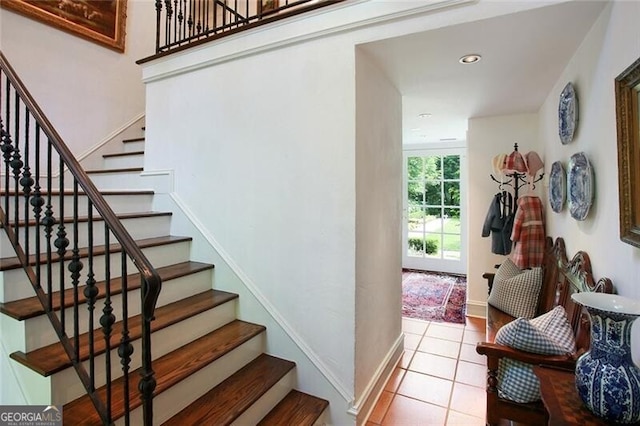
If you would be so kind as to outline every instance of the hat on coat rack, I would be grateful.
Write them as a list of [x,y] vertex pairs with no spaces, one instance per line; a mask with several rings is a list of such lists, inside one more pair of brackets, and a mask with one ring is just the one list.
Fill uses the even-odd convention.
[[498,177],[502,175],[505,161],[506,157],[506,154],[498,154],[492,159],[492,163],[493,173],[495,177]]
[[504,170],[511,172],[516,171],[514,172],[527,173],[527,167],[524,159],[521,153],[515,150],[506,157],[504,165]]
[[539,170],[541,170],[544,166],[543,162],[535,151],[529,151],[525,156],[528,174],[532,177],[535,177]]

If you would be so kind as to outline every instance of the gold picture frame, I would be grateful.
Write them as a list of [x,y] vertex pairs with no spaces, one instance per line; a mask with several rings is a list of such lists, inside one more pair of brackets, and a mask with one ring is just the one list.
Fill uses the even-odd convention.
[[0,0],[0,4],[2,7],[28,17],[120,52],[124,52],[125,46],[125,29],[127,0]]
[[639,58],[615,78],[616,121],[617,126],[618,164],[620,221],[620,240],[640,248],[640,96],[640,58]]

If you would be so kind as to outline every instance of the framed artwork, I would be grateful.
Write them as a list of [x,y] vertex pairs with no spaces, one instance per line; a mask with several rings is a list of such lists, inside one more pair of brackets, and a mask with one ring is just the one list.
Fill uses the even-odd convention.
[[4,8],[52,26],[56,28],[84,38],[120,52],[124,52],[125,40],[126,6],[127,0],[1,0],[0,5]]
[[631,65],[615,78],[616,119],[617,129],[619,196],[620,234],[621,240],[636,247],[640,247],[640,57],[631,64]]
[[269,12],[278,8],[279,6],[279,0],[258,0],[258,14],[263,14]]

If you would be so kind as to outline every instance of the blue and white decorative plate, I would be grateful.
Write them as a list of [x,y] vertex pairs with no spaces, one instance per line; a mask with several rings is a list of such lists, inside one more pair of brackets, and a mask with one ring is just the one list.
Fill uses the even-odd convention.
[[578,101],[576,93],[571,82],[569,82],[562,91],[560,96],[558,110],[558,116],[559,136],[562,144],[569,144],[573,139],[578,121]]
[[566,176],[564,168],[560,161],[557,161],[552,164],[549,179],[549,200],[551,207],[554,212],[559,213],[563,209],[566,197]]
[[571,216],[577,220],[585,220],[592,204],[594,195],[593,175],[593,169],[587,157],[584,152],[580,152],[571,156],[568,167],[568,203]]

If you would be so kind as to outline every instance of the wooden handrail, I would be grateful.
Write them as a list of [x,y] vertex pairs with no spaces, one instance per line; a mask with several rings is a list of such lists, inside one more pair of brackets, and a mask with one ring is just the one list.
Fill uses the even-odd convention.
[[111,229],[123,248],[131,257],[138,269],[143,275],[148,287],[143,297],[144,308],[143,315],[149,320],[153,318],[155,308],[161,289],[161,278],[139,247],[120,221],[99,191],[95,186],[55,129],[34,100],[1,51],[0,52],[0,66],[5,72],[15,89],[40,125],[43,131],[53,144],[67,168],[76,179],[106,223]]
[[[74,206],[77,210],[78,186],[89,200],[87,204],[97,211],[105,225],[105,234],[111,233],[118,241],[125,253],[141,274],[141,314],[143,319],[141,360],[142,366],[141,379],[138,387],[142,393],[144,425],[151,425],[153,417],[152,403],[155,381],[152,365],[150,326],[162,285],[160,276],[93,183],[36,102],[0,50],[0,71],[6,76],[7,116],[11,110],[9,99],[10,93],[15,93],[15,142],[11,141],[10,123],[6,123],[8,129],[2,128],[2,147],[5,154],[6,171],[5,182],[9,183],[8,169],[13,169],[15,186],[13,205],[18,218],[18,203],[22,195],[26,204],[29,199],[35,211],[44,204],[40,191],[39,183],[32,179],[29,167],[29,150],[37,151],[35,165],[38,171],[39,145],[29,148],[30,119],[35,121],[36,141],[41,133],[48,139],[49,148],[48,171],[51,172],[51,146],[58,153],[61,173],[65,166],[74,179]],[[106,402],[100,399],[94,385],[93,363],[88,374],[77,355],[78,349],[77,330],[77,301],[74,305],[74,333],[70,338],[65,330],[64,309],[60,313],[60,320],[53,311],[51,300],[52,287],[50,281],[46,296],[40,282],[40,262],[36,264],[37,273],[29,263],[29,238],[25,237],[26,249],[21,246],[17,229],[10,226],[7,209],[10,191],[8,186],[4,188],[5,210],[0,207],[0,219],[11,242],[62,344],[104,423],[112,423],[109,395]],[[113,319],[109,290],[107,290],[107,302],[100,322],[105,337],[110,333]],[[49,215],[41,220],[40,213],[36,213],[36,226],[43,225],[48,233],[48,263],[52,262],[51,249],[51,230],[55,220]],[[74,286],[77,290],[82,263],[76,258],[67,264]],[[125,355],[127,365],[123,364],[123,371],[128,375],[128,358],[133,350],[126,334],[122,339],[119,349]],[[55,243],[61,259],[69,242],[62,228]],[[77,250],[78,219],[74,216],[74,250]],[[24,138],[23,154],[19,152],[20,142],[18,135],[20,131],[27,134]],[[84,292],[94,299],[98,291],[91,287],[95,281]],[[20,123],[21,115],[19,104],[24,106],[24,123]],[[19,194],[17,184],[24,185],[24,194]],[[39,233],[35,233],[36,248],[40,243]],[[127,308],[123,307],[122,317],[127,318]],[[50,190],[51,176],[49,172],[47,183]],[[93,299],[89,304],[89,310],[93,312]],[[34,181],[37,186],[33,196],[32,188]],[[87,282],[94,280],[91,272]],[[64,289],[64,280],[60,284],[62,293]],[[52,273],[47,268],[49,281]],[[106,376],[109,387],[110,373]],[[127,260],[123,253],[122,262]],[[106,273],[111,274],[107,266]],[[110,370],[109,361],[106,370]],[[16,219],[14,226],[19,226]],[[93,238],[91,233],[89,245]],[[36,179],[40,178],[36,172]]]

